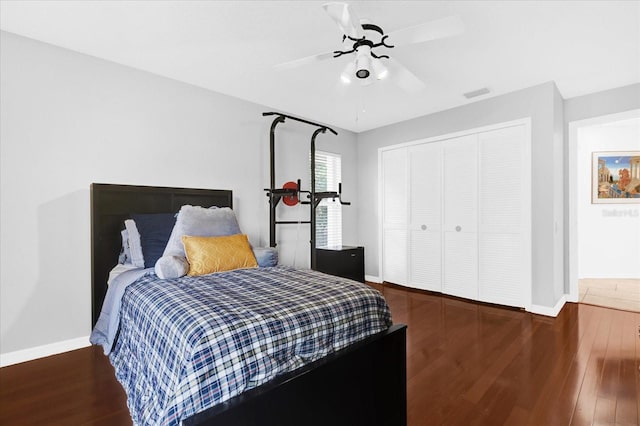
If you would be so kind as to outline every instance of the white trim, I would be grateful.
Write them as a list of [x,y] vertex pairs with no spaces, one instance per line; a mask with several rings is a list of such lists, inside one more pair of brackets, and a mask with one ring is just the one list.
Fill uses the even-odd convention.
[[523,267],[522,276],[524,284],[523,287],[524,295],[523,299],[525,309],[530,309],[532,305],[532,298],[533,288],[532,273],[533,263],[532,254],[533,246],[532,225],[533,227],[532,198],[533,193],[532,184],[533,179],[532,176],[532,131],[531,118],[527,117],[516,121],[519,125],[523,125],[525,130],[525,136],[523,151],[523,160],[522,164],[524,177],[522,184],[525,192],[528,195],[522,198],[522,208],[523,220],[526,226],[523,232],[523,256],[525,260]]
[[574,298],[574,296],[569,294],[565,294],[564,297],[565,295],[566,302],[577,303],[579,302],[579,298],[577,294]]
[[384,275],[383,266],[383,243],[382,239],[384,234],[383,229],[384,226],[383,219],[384,200],[382,184],[383,175],[382,170],[382,151],[380,147],[378,150],[377,179],[378,192],[377,196],[378,206],[377,242],[378,246],[378,273],[382,283]]
[[382,280],[379,276],[365,275],[365,281],[381,284],[380,283],[384,282]]
[[[340,203],[333,202],[329,202],[329,199],[326,198],[321,200],[317,207],[323,206],[327,207],[327,217],[326,244],[329,246],[342,246],[343,228],[342,224],[343,218],[342,210]],[[326,172],[327,188],[323,191],[338,191],[338,187],[342,179],[342,154],[319,150],[315,150],[316,160],[316,167],[319,162],[324,162],[326,166]]]
[[443,134],[436,136],[385,146],[378,148],[380,158],[380,153],[383,151],[401,148],[426,143],[442,141],[449,139],[452,139],[464,136],[496,130],[508,127],[514,127],[520,125],[527,125],[531,127],[531,117],[525,117],[507,122],[498,123],[451,133]]
[[569,123],[569,140],[568,169],[569,191],[568,195],[569,201],[569,232],[568,236],[569,246],[569,257],[568,261],[569,275],[569,292],[566,296],[568,301],[579,301],[579,293],[578,282],[579,278],[578,263],[579,253],[577,192],[578,184],[577,158],[578,154],[578,132],[579,128],[635,118],[640,116],[640,108],[628,111],[581,120],[573,121]]
[[567,295],[562,295],[560,299],[554,307],[551,307],[539,305],[531,305],[531,307],[528,311],[535,314],[543,315],[553,317],[557,317],[563,307],[567,301]]
[[0,367],[3,367],[33,360],[74,350],[90,346],[89,335],[77,338],[58,342],[17,351],[0,354]]
[[378,194],[377,198],[378,202],[378,224],[377,228],[378,258],[378,274],[383,280],[385,276],[385,272],[383,268],[384,260],[383,252],[384,248],[383,244],[384,226],[384,191],[382,182],[384,177],[383,168],[382,148],[378,148],[378,156],[377,175],[378,173],[377,182],[377,186]]

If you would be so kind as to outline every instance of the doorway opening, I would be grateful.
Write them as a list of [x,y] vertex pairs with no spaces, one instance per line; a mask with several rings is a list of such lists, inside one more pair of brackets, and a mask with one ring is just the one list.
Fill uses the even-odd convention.
[[[640,151],[640,109],[622,113],[569,123],[569,182],[570,186],[569,215],[569,301],[585,303],[640,312],[640,221],[640,199],[609,199],[608,190],[613,198],[622,176],[631,174],[636,175],[635,166],[625,163],[637,161]],[[635,179],[626,187],[632,192],[636,191]]]

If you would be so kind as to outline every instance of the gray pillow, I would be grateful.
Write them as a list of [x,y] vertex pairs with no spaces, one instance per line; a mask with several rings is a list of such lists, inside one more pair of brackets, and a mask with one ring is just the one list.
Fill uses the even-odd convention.
[[227,207],[221,208],[214,207],[210,208],[205,208],[197,206],[183,205],[179,212],[173,229],[166,247],[162,256],[176,256],[186,258],[183,244],[181,239],[183,235],[201,237],[224,236],[239,234],[241,233],[234,211]]
[[272,267],[278,265],[278,253],[276,247],[254,247],[253,250],[257,262],[259,267]]
[[171,256],[167,255],[159,258],[155,265],[155,272],[158,277],[162,279],[178,278],[187,274],[190,266],[186,258],[178,256]]

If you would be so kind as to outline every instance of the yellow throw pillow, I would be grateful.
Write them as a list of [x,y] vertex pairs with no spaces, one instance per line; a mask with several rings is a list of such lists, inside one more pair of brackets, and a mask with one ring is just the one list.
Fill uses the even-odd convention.
[[258,266],[257,262],[249,243],[246,235],[242,234],[236,234],[231,236],[211,237],[181,236],[189,266],[188,276],[194,276],[203,275],[218,272],[244,268],[254,268]]

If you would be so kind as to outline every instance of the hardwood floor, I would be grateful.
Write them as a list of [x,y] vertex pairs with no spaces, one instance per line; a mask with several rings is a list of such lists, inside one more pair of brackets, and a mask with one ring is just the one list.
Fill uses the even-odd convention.
[[640,312],[640,279],[578,279],[579,289],[579,299],[580,303],[613,308],[616,309]]
[[[638,425],[640,418],[640,314],[581,304],[567,304],[556,319],[509,309],[463,301],[457,299],[391,286],[373,285],[383,292],[390,305],[395,321],[408,324],[407,376],[409,425]],[[111,365],[99,348],[92,347],[0,369],[0,425],[131,425],[123,390],[115,379]]]
[[100,348],[94,346],[16,365],[0,368],[0,425],[131,425],[131,420],[126,403],[126,395],[116,378],[111,364]]
[[384,286],[382,290],[392,308],[395,321],[408,323],[408,418],[411,425],[447,424],[452,425],[486,424],[541,425],[581,425],[586,424],[619,425],[637,425],[639,420],[640,361],[639,314],[586,305],[567,304],[556,319],[503,308],[467,302],[456,299]]

